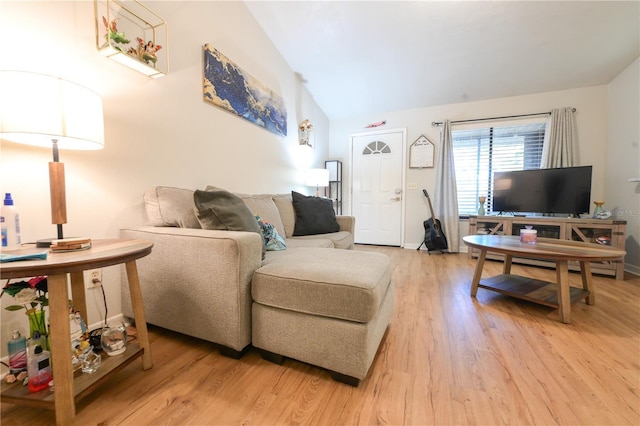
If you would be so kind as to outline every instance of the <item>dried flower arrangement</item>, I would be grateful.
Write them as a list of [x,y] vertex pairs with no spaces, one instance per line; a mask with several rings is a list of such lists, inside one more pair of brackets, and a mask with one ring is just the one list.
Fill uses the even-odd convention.
[[[119,51],[135,58],[155,68],[157,60],[156,53],[163,47],[154,43],[154,41],[150,40],[146,42],[140,37],[135,37],[138,43],[136,47],[126,47],[132,40],[127,39],[124,32],[118,32],[116,20],[109,22],[103,15],[102,20],[107,32],[105,35],[105,39],[110,39],[117,44],[112,46]],[[118,44],[124,45],[122,47],[118,46]]]

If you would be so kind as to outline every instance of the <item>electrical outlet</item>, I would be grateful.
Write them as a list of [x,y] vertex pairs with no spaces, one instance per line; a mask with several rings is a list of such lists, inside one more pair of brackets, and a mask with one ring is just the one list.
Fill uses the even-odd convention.
[[85,272],[85,282],[86,288],[91,288],[100,287],[102,284],[102,269],[94,269]]
[[410,190],[417,190],[418,188],[418,187],[417,183],[413,182],[409,182],[411,183],[407,183],[407,189]]

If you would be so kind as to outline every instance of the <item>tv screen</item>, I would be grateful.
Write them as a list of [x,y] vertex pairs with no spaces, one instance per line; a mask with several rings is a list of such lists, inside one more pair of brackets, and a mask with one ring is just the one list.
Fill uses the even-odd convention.
[[494,172],[492,209],[494,212],[507,213],[576,214],[588,213],[590,208],[590,202],[592,166],[500,172]]

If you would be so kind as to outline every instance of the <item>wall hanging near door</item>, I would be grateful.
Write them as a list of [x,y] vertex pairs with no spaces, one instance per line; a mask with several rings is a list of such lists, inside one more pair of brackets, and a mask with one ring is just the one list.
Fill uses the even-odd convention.
[[209,44],[204,44],[204,60],[203,97],[204,101],[248,120],[277,134],[287,136],[287,117],[283,99],[236,65],[216,49]]
[[410,168],[417,168],[434,167],[434,144],[423,135],[420,136],[410,147]]

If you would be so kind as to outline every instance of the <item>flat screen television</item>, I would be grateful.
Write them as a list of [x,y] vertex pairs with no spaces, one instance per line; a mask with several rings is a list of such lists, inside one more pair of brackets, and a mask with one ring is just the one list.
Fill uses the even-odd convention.
[[508,213],[572,214],[578,216],[583,213],[588,213],[590,208],[592,166],[498,172],[494,172],[492,208],[493,212]]

